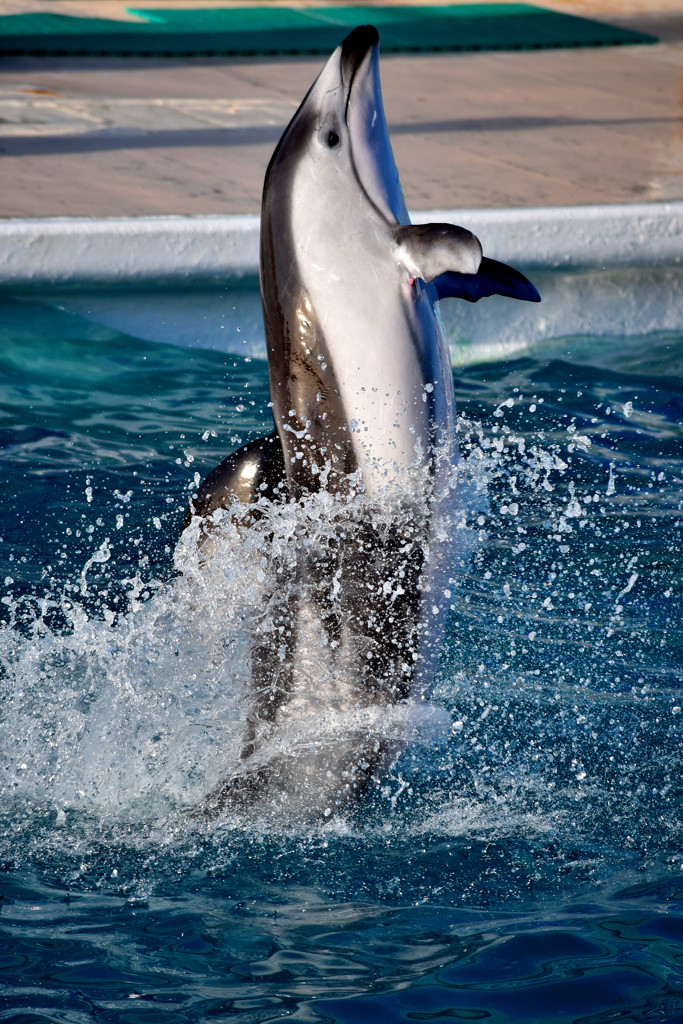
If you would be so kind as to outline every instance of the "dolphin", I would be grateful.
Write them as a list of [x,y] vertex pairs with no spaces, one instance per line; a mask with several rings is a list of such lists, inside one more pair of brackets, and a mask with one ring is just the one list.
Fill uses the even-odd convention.
[[[425,701],[434,674],[447,604],[442,593],[448,570],[447,545],[456,494],[455,402],[449,354],[438,310],[439,300],[455,296],[473,302],[492,293],[539,302],[537,290],[520,272],[483,256],[480,242],[468,229],[449,224],[410,225],[390,143],[380,89],[378,32],[372,25],[355,28],[332,54],[282,135],[266,171],[261,214],[260,273],[274,430],[230,455],[202,482],[182,529],[199,520],[202,544],[226,510],[248,529],[263,513],[264,503],[305,503],[317,495],[329,499],[328,534],[312,544],[300,541],[288,568],[279,565],[264,600],[264,613],[255,624],[251,657],[252,696],[240,766],[208,796],[207,812],[291,799],[327,813],[347,804],[379,777],[397,750],[376,722]],[[346,729],[321,739],[327,718],[352,716]]]

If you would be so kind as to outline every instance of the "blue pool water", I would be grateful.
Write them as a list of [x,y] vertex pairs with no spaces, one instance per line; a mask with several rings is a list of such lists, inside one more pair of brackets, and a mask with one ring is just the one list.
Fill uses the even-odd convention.
[[575,337],[531,347],[507,362],[473,362],[455,369],[469,542],[451,585],[451,612],[433,701],[450,717],[447,738],[412,742],[362,806],[318,822],[243,814],[208,823],[194,812],[240,745],[250,591],[258,566],[258,545],[234,553],[209,580],[173,564],[181,519],[196,482],[230,450],[269,428],[266,364],[259,359],[143,342],[36,303],[4,301],[0,321],[0,579],[2,590],[0,648],[0,1019],[20,1022],[291,1021],[683,1022],[683,848],[681,726],[683,719],[683,336]]

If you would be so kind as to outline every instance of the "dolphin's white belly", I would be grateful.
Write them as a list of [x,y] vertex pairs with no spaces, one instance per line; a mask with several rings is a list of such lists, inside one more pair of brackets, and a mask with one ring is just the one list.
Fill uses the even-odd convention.
[[448,433],[453,426],[453,404],[451,380],[442,382],[445,341],[421,282],[412,283],[389,251],[385,238],[380,237],[363,251],[353,247],[353,233],[346,244],[342,237],[337,257],[324,269],[308,248],[303,284],[324,343],[325,353],[321,363],[332,371],[366,493],[372,497],[382,497],[394,483],[405,489],[421,489],[431,460],[436,425]]

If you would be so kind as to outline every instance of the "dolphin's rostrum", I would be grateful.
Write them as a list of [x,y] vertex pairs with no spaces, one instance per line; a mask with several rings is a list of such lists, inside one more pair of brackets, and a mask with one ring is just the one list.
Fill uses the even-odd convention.
[[[456,476],[455,408],[449,355],[438,311],[438,300],[451,295],[473,301],[495,293],[538,302],[534,286],[514,269],[482,256],[480,241],[466,229],[448,224],[410,225],[389,140],[380,91],[377,30],[369,25],[353,30],[331,56],[286,129],[269,163],[263,190],[260,267],[274,432],[230,455],[203,483],[184,525],[197,515],[206,537],[218,510],[247,504],[258,517],[257,500],[304,502],[317,493],[332,496],[326,543],[300,543],[293,568],[274,572],[263,621],[254,625],[251,668],[253,695],[240,767],[208,797],[209,811],[288,799],[328,811],[346,803],[378,776],[395,749],[373,729],[361,724],[364,712],[390,712],[425,699],[433,676],[447,601],[442,596],[448,568],[445,550]],[[324,742],[314,742],[302,722],[327,713],[354,714],[354,725]],[[324,665],[311,668],[311,645],[324,650]]]

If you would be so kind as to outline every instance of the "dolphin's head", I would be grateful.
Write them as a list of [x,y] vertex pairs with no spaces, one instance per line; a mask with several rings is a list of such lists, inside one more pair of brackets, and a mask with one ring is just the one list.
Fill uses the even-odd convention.
[[291,201],[295,193],[306,193],[312,207],[317,197],[324,197],[327,202],[341,189],[348,189],[350,181],[389,223],[407,223],[407,214],[388,135],[382,100],[379,73],[379,36],[373,26],[360,26],[352,31],[334,52],[309,91],[284,133],[269,164],[264,187],[264,206]]

